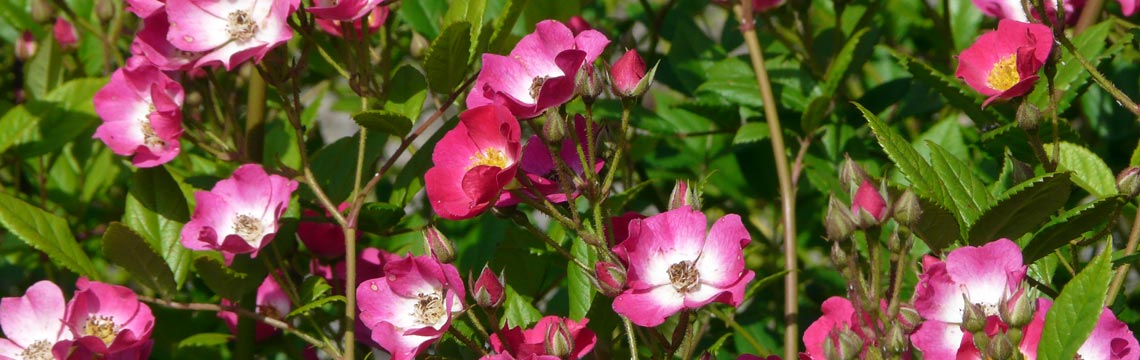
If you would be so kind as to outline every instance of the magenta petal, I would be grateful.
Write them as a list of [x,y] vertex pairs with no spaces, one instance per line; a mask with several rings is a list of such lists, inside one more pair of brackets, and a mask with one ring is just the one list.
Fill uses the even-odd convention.
[[668,284],[655,288],[642,291],[628,290],[617,296],[613,302],[613,310],[618,313],[628,318],[636,325],[644,327],[654,327],[663,323],[665,319],[684,308],[684,297],[679,294]]
[[839,329],[848,329],[851,325],[852,318],[855,312],[854,308],[850,301],[845,298],[839,297],[830,297],[821,305],[823,315],[813,322],[805,331],[803,337],[806,352],[814,359],[826,359],[825,355],[823,351],[823,345],[827,342],[832,331]]
[[698,264],[702,283],[724,288],[738,282],[745,271],[742,248],[751,242],[751,238],[738,215],[729,214],[716,221],[709,232],[703,246]]
[[1122,14],[1127,17],[1131,16],[1136,13],[1137,5],[1137,0],[1118,0],[1122,10]]

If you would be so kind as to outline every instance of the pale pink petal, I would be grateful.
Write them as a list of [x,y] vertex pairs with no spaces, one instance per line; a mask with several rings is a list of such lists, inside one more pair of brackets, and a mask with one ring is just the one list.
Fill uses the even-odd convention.
[[935,320],[929,320],[922,323],[918,329],[910,336],[911,341],[915,348],[922,352],[923,358],[930,359],[955,359],[963,342],[963,333],[959,326],[955,324],[950,324]]
[[744,273],[743,248],[751,242],[751,238],[738,215],[728,214],[716,221],[710,230],[700,254],[700,258],[697,262],[697,268],[700,273],[701,282],[719,287],[726,287],[738,281]]
[[64,320],[66,309],[63,293],[58,286],[51,282],[44,280],[30,286],[22,297],[7,297],[0,300],[0,325],[8,339],[19,345],[28,346],[37,341],[46,340],[53,343],[61,339],[71,339],[70,333],[64,331]]

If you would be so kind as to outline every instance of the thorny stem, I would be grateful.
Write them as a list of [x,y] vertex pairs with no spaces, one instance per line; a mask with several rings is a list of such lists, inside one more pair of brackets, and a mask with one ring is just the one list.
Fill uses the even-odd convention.
[[684,339],[688,335],[689,331],[690,319],[691,311],[686,310],[682,310],[680,317],[672,335],[669,345],[669,351],[667,359],[673,359],[677,351]]
[[449,333],[466,346],[472,350],[477,352],[481,355],[484,356],[488,355],[487,351],[483,348],[475,343],[469,338],[463,335],[456,327],[452,326],[448,328],[448,333]]
[[517,224],[521,226],[542,240],[548,245],[555,249],[555,250],[569,261],[573,263],[588,274],[593,274],[593,270],[571,254],[548,235],[534,225],[522,212],[510,216],[510,219]]
[[[1122,288],[1124,280],[1131,269],[1131,263],[1125,263],[1116,269],[1115,273],[1110,286],[1105,306],[1111,306]],[[1140,243],[1140,211],[1138,211],[1131,228],[1127,245],[1122,256],[1128,256],[1136,252],[1138,243]]]
[[265,127],[266,95],[266,83],[259,71],[252,71],[249,78],[248,87],[247,109],[245,134],[243,148],[245,157],[253,162],[261,162],[262,158]]
[[182,303],[169,300],[154,298],[143,295],[137,295],[140,301],[157,305],[172,309],[199,311],[208,311],[217,312],[228,311],[233,312],[240,316],[250,318],[261,322],[295,336],[324,351],[329,354],[335,359],[342,359],[341,353],[334,347],[292,327],[291,325],[278,319],[266,316],[237,306],[201,303]]
[[782,216],[784,228],[784,246],[785,268],[788,272],[785,278],[784,327],[784,358],[791,359],[796,358],[799,340],[797,319],[798,291],[798,282],[796,246],[795,193],[791,180],[790,171],[775,99],[766,69],[760,43],[756,33],[752,10],[752,1],[744,0],[734,7],[741,22],[741,29],[748,47],[752,65],[761,92],[766,120],[769,127],[780,186],[780,195],[782,202]]
[[637,345],[633,327],[629,319],[623,316],[622,317],[623,323],[627,337],[627,342],[628,340],[631,355],[631,359],[638,359],[637,350]]
[[1111,95],[1121,106],[1140,118],[1140,107],[1103,75],[1082,55],[1079,52],[1068,38],[1064,36],[1059,36],[1058,39],[1064,48],[1090,73],[1097,84]]

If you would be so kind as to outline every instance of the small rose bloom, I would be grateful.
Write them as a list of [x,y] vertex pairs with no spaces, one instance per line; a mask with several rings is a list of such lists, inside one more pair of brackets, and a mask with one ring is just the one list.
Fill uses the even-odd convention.
[[[338,258],[345,255],[346,247],[343,230],[333,219],[331,214],[326,211],[319,213],[311,209],[304,209],[301,217],[308,219],[319,218],[324,220],[302,221],[298,224],[296,234],[308,250],[318,256],[326,258]],[[349,203],[343,203],[338,206],[338,211],[343,212],[348,208]]]
[[[367,20],[369,34],[376,34],[386,21],[389,15],[390,11],[388,6],[375,6]],[[341,25],[341,21],[317,18],[316,23],[324,32],[337,37],[344,37]],[[364,19],[359,19],[352,22],[352,27],[358,35],[363,33],[364,25]]]
[[372,332],[372,340],[390,353],[395,360],[412,360],[448,330],[452,316],[463,311],[465,291],[463,283],[455,267],[449,264],[442,264],[428,256],[409,256],[385,264],[384,277],[367,280],[359,285],[357,291],[357,301],[360,312],[359,320]]
[[558,106],[570,100],[575,93],[577,72],[585,65],[592,64],[609,43],[608,39],[598,31],[586,30],[576,35],[563,23],[552,20],[547,20],[537,23],[535,32],[525,36],[507,56],[488,54],[483,55],[483,66],[465,102],[469,108],[495,103],[506,105],[515,116],[525,119],[536,117],[549,108]]
[[660,325],[668,317],[683,309],[697,309],[711,302],[719,302],[737,307],[742,300],[746,286],[756,275],[744,266],[743,249],[752,240],[737,214],[729,214],[716,221],[707,232],[707,220],[704,214],[689,208],[680,208],[639,220],[640,226],[631,225],[629,238],[620,245],[624,248],[624,256],[619,253],[629,265],[627,275],[627,289],[613,300],[613,309],[639,326],[650,327]]
[[[1026,267],[1023,263],[1021,251],[1016,244],[1007,239],[1000,239],[979,247],[965,246],[950,252],[944,261],[928,256],[923,260],[923,273],[919,275],[919,282],[916,287],[914,301],[915,308],[925,320],[911,337],[912,344],[924,353],[927,358],[954,358],[960,355],[979,353],[974,347],[971,335],[962,327],[967,305],[965,298],[985,312],[982,316],[998,321],[999,309],[1004,305],[1004,301],[1016,293],[1025,277]],[[1023,354],[1035,356],[1035,346],[1029,348],[1026,342],[1032,340],[1027,338],[1019,345]]]
[[[292,302],[271,273],[266,277],[258,288],[255,301],[257,313],[266,317],[283,321],[292,309]],[[270,337],[277,332],[276,328],[258,321],[255,328],[255,339],[259,342]],[[223,320],[232,333],[236,334],[238,318],[236,313],[228,311],[217,312],[217,316]],[[227,306],[235,304],[228,299],[222,299],[221,304]]]
[[128,60],[127,65],[112,74],[110,82],[98,91],[93,98],[95,110],[103,121],[96,131],[93,137],[101,140],[118,155],[133,155],[132,163],[139,167],[153,167],[169,162],[181,152],[179,138],[183,131],[181,124],[181,111],[184,95],[183,87],[143,59],[133,56]]
[[624,97],[632,97],[640,95],[637,92],[639,84],[646,75],[646,66],[641,57],[635,49],[630,49],[617,61],[611,67],[610,72],[614,93],[619,96]]
[[0,327],[7,338],[0,338],[0,358],[9,359],[36,359],[65,358],[75,336],[65,327],[66,304],[63,293],[58,286],[51,282],[44,280],[36,283],[28,288],[23,297],[6,297],[0,300]]
[[467,110],[461,114],[459,124],[443,136],[436,146],[432,155],[434,166],[425,173],[426,192],[433,209],[441,218],[457,220],[474,217],[498,200],[504,187],[512,181],[516,173],[520,150],[520,131],[518,122],[507,108],[497,105],[486,105]]
[[527,359],[537,355],[540,360],[544,356],[552,356],[547,350],[549,343],[546,336],[565,329],[564,334],[572,346],[568,354],[568,359],[580,359],[586,356],[592,350],[596,343],[597,335],[586,327],[590,319],[584,319],[576,321],[556,316],[547,316],[540,319],[531,329],[513,328],[505,327],[498,333],[491,335],[490,340],[493,351],[502,354],[509,354],[518,359]]
[[997,30],[984,34],[972,45],[960,54],[956,75],[981,94],[988,96],[983,107],[998,99],[1009,99],[1021,96],[1031,91],[1035,82],[1038,78],[1037,72],[1043,65],[1051,52],[1053,39],[1050,29],[1044,25],[1024,23],[1003,18],[999,23]]
[[[1077,359],[1090,359],[1135,360],[1140,358],[1140,345],[1132,332],[1125,323],[1117,319],[1113,312],[1106,307],[1102,312],[1093,331],[1077,351]],[[1047,313],[1053,304],[1052,300],[1041,298],[1037,300],[1037,311],[1032,322],[1027,325],[1024,332],[1025,338],[1033,338],[1039,341]]]
[[298,183],[281,176],[267,174],[259,164],[247,164],[239,167],[230,178],[219,181],[211,191],[195,191],[196,204],[191,220],[182,228],[181,239],[183,246],[193,250],[221,250],[229,263],[233,255],[251,253],[252,258],[273,239],[278,227],[278,220],[288,207],[291,195],[297,188]]
[[363,17],[377,7],[381,0],[313,0],[313,6],[305,9],[316,17],[320,19],[339,21],[355,21]]
[[95,354],[105,355],[122,352],[136,347],[145,346],[149,340],[156,319],[147,305],[139,302],[136,294],[130,289],[122,286],[112,285],[80,278],[77,282],[75,295],[68,305],[68,312],[66,323],[76,337],[76,344]]
[[63,18],[57,18],[57,19],[53,26],[53,35],[56,41],[63,47],[74,47],[78,41],[78,35],[70,22]]
[[170,0],[166,5],[171,26],[166,38],[177,48],[189,52],[205,53],[196,63],[195,67],[200,67],[218,64],[230,70],[250,59],[259,62],[269,51],[291,39],[293,34],[286,20],[295,8],[291,1],[268,1],[246,0],[221,1],[213,0]]

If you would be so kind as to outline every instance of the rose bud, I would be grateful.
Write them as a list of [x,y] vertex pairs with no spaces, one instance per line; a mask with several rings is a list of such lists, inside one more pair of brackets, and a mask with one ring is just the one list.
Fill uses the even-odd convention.
[[574,15],[568,20],[567,25],[575,36],[582,32],[588,30],[592,30],[593,28],[584,18],[578,15]]
[[53,26],[53,35],[56,41],[64,48],[70,48],[75,46],[78,41],[78,36],[72,24],[63,18],[58,18]]
[[1121,194],[1130,197],[1135,197],[1140,194],[1140,167],[1134,167],[1130,167],[1122,171],[1117,177],[1116,182],[1118,190]]
[[867,228],[877,225],[883,221],[887,214],[887,206],[886,202],[880,193],[870,181],[864,181],[857,191],[852,201],[851,208],[851,212],[858,225],[862,228]]
[[1013,359],[1013,355],[1016,349],[1008,337],[1005,333],[999,333],[991,338],[988,345],[985,350],[985,355],[987,359],[1002,360]]
[[496,308],[503,304],[504,298],[504,282],[502,272],[497,276],[493,273],[491,269],[485,265],[477,279],[473,281],[469,280],[472,290],[472,295],[479,306],[486,308]]
[[963,329],[971,333],[978,333],[983,331],[987,322],[987,316],[981,304],[970,302],[967,295],[963,293],[964,303],[962,326]]
[[442,263],[451,263],[455,258],[455,251],[452,242],[436,228],[433,226],[429,226],[423,230],[423,234],[425,243],[425,250],[438,261]]
[[868,181],[869,177],[865,171],[860,165],[845,154],[845,159],[841,165],[839,172],[839,178],[843,187],[847,192],[857,188],[861,183]]
[[670,195],[669,206],[669,210],[672,210],[687,206],[697,210],[700,210],[700,202],[695,190],[690,186],[688,181],[684,180],[678,180]]
[[544,342],[546,353],[561,358],[563,358],[570,354],[574,348],[574,340],[564,322],[551,323],[547,329]]
[[999,308],[1001,319],[1012,327],[1020,328],[1030,323],[1033,319],[1036,308],[1034,300],[1025,295],[1025,289],[1029,285],[1023,284],[1020,288],[1007,299],[1003,303]]
[[623,98],[628,98],[640,96],[647,90],[652,81],[656,66],[647,73],[645,63],[635,49],[630,49],[616,62],[612,66],[610,70],[612,88],[615,94]]
[[903,224],[910,226],[917,224],[922,214],[922,210],[917,197],[911,190],[907,189],[903,193],[894,203],[893,214],[894,219]]
[[829,201],[827,213],[824,222],[827,238],[832,241],[841,241],[848,238],[854,231],[856,227],[856,222],[849,209],[836,198],[832,196]]
[[30,31],[24,31],[22,35],[16,40],[15,49],[15,57],[21,61],[26,61],[32,57],[36,51],[37,45],[33,33]]
[[599,261],[595,263],[595,274],[600,292],[607,296],[611,297],[615,296],[623,291],[626,283],[626,271],[619,266],[609,262]]

